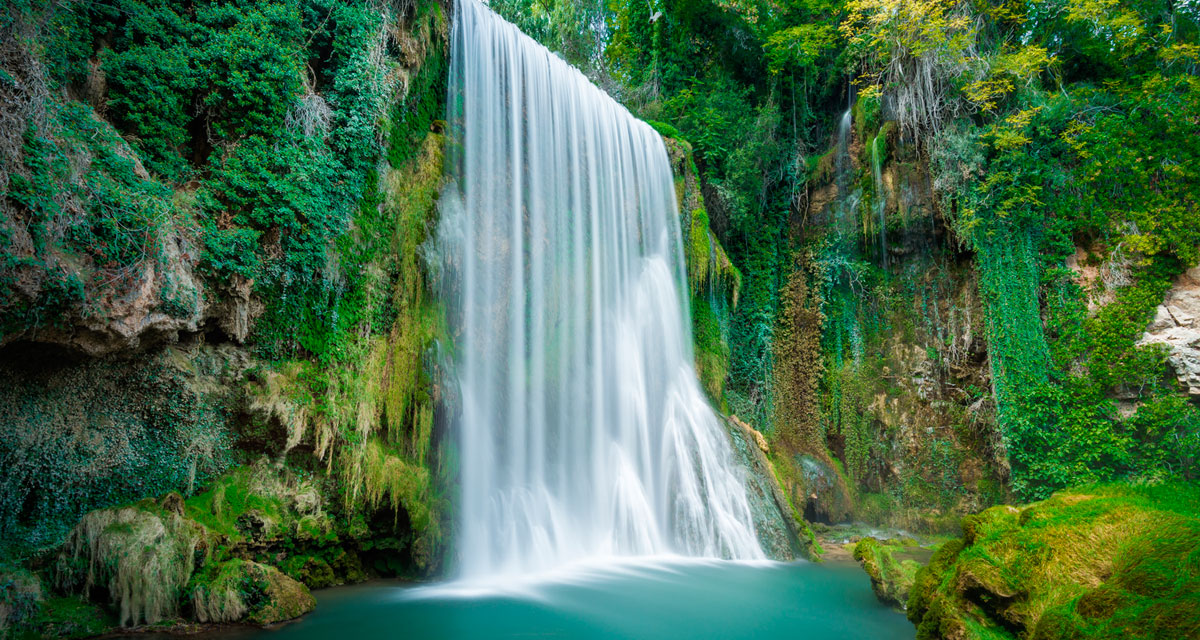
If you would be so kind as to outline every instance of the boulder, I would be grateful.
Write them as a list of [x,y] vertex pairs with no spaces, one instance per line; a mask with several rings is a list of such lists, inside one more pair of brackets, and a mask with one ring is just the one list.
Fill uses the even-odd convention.
[[197,621],[208,623],[247,623],[266,625],[296,618],[313,610],[316,602],[306,586],[284,574],[274,567],[245,560],[235,559],[224,562],[207,576],[198,577],[192,591],[192,603]]

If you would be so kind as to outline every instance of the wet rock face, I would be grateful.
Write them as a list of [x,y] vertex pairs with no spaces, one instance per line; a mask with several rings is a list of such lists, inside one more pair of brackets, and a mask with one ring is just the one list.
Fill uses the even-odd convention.
[[826,524],[834,524],[851,520],[851,507],[850,500],[843,485],[839,483],[837,472],[822,460],[810,455],[798,455],[795,459],[802,476],[804,494],[802,498],[805,519],[812,522],[820,522]]
[[748,496],[759,541],[768,557],[777,560],[785,561],[808,555],[804,543],[806,537],[801,534],[798,524],[792,516],[790,506],[777,481],[767,455],[768,451],[765,438],[757,431],[734,416],[725,421],[738,462],[747,472],[746,483]]
[[1139,344],[1162,344],[1168,349],[1168,362],[1175,374],[1181,387],[1194,399],[1200,399],[1200,265],[1178,277],[1162,303],[1156,310],[1155,316]]

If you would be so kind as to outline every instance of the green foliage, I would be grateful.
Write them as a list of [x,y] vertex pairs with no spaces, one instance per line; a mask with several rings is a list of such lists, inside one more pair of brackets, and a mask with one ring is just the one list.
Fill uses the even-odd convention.
[[407,97],[393,106],[390,116],[391,120],[387,152],[389,162],[393,168],[402,168],[421,148],[421,144],[435,120],[443,116],[445,110],[448,63],[446,53],[436,49],[426,59],[411,82]]
[[[425,576],[440,562],[446,501],[440,490],[433,416],[436,388],[425,365],[442,316],[428,296],[420,247],[426,240],[441,180],[442,137],[430,133],[445,106],[445,17],[438,2],[386,4],[324,0],[161,2],[119,0],[18,7],[36,57],[46,64],[52,98],[33,105],[16,165],[5,165],[0,226],[0,336],[76,322],[154,278],[161,303],[146,311],[190,318],[203,306],[222,316],[249,291],[249,337],[219,316],[204,330],[222,328],[248,349],[225,348],[240,358],[218,373],[195,370],[221,350],[162,351],[127,362],[74,362],[46,370],[17,361],[1,363],[13,382],[0,393],[1,533],[5,558],[56,543],[84,512],[171,490],[187,495],[212,482],[242,455],[265,453],[324,473],[285,487],[239,469],[187,501],[188,521],[222,543],[203,549],[226,560],[236,545],[252,546],[262,527],[287,529],[270,543],[320,556],[340,580],[365,578],[356,552],[334,558],[340,534],[349,533],[388,565]],[[333,528],[317,494],[326,496],[343,527]],[[266,573],[271,590],[291,588],[271,570]],[[253,384],[244,385],[247,351],[253,363]],[[158,593],[134,583],[128,597]],[[5,66],[0,90],[17,83]],[[256,600],[238,583],[240,605]],[[118,521],[111,534],[136,527]],[[25,347],[4,353],[21,361]]]
[[[141,276],[139,267],[162,262],[161,235],[170,218],[170,191],[141,175],[124,142],[96,118],[90,109],[77,103],[50,106],[48,131],[40,131],[33,125],[25,132],[22,153],[23,171],[11,173],[7,188],[0,196],[24,215],[16,222],[32,244],[32,254],[15,251],[12,235],[0,236],[0,312],[0,335],[63,322],[88,299],[124,288]],[[33,289],[18,287],[21,272],[43,271],[47,277]],[[86,269],[75,268],[72,261],[84,261]]]
[[[200,100],[213,135],[218,138],[236,139],[253,133],[262,134],[280,129],[285,116],[301,89],[305,59],[304,42],[316,34],[306,31],[299,3],[278,1],[252,3],[228,2],[201,3],[198,7],[195,16],[197,34],[193,38],[203,43],[194,56],[194,64],[206,71],[205,90]],[[362,8],[357,15],[339,14],[336,18],[355,20],[365,27],[371,22]],[[369,96],[373,87],[365,86],[363,91]]]
[[[1200,237],[1195,169],[1200,147],[1180,123],[1180,113],[1200,113],[1200,85],[1194,78],[1156,73],[1102,90],[1081,86],[1074,94],[1025,91],[1019,104],[986,128],[963,124],[942,139],[934,159],[956,212],[955,229],[976,251],[986,309],[996,397],[1014,471],[1013,488],[1024,497],[1045,497],[1055,489],[1083,482],[1172,474],[1193,477],[1197,472],[1186,444],[1194,440],[1196,409],[1165,400],[1176,390],[1165,375],[1163,352],[1137,344],[1175,275],[1198,260]],[[1073,271],[1061,267],[1079,244],[1092,249],[1112,275],[1097,291],[1081,288]],[[1132,427],[1143,419],[1121,420],[1112,397],[1119,391],[1143,404],[1156,428]],[[1109,298],[1089,310],[1088,299]]]
[[57,542],[84,513],[96,508],[174,490],[185,494],[220,474],[232,462],[225,398],[201,392],[194,373],[177,368],[169,352],[141,363],[99,362],[73,367],[26,370],[6,362],[3,371],[7,383],[0,391],[0,462],[6,472],[0,477],[0,536],[4,541],[3,553],[12,555]]

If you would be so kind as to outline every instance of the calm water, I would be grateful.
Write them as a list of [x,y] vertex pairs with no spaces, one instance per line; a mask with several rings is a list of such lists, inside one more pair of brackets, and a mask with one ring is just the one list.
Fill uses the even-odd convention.
[[266,640],[440,638],[656,638],[855,640],[913,639],[915,631],[902,615],[883,606],[873,597],[866,574],[853,565],[704,562],[682,560],[609,566],[603,569],[578,565],[569,572],[525,584],[508,584],[505,592],[498,593],[494,585],[471,589],[450,585],[412,586],[379,583],[317,591],[317,611],[297,621],[270,630],[236,629],[211,636],[225,640]]

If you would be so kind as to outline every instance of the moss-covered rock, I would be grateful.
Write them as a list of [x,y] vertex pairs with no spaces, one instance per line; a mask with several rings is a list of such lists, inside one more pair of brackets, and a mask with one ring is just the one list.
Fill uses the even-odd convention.
[[178,616],[181,594],[191,578],[197,563],[207,555],[207,532],[203,526],[165,509],[151,498],[133,505],[95,511],[87,514],[72,532],[59,554],[56,572],[60,588],[69,593],[87,595],[96,590],[105,592],[122,625],[152,624]]
[[336,543],[338,539],[325,502],[313,480],[303,479],[285,469],[277,469],[263,458],[254,464],[236,468],[215,482],[210,489],[187,500],[183,507],[188,517],[221,537],[226,545],[255,545],[261,548],[286,541]]
[[299,617],[315,608],[315,601],[307,587],[273,567],[249,561],[235,559],[224,562],[207,573],[198,576],[191,590],[192,607],[197,620],[206,623],[244,622],[266,625]]
[[946,543],[916,576],[908,604],[908,616],[918,627],[918,638],[1016,638],[1044,640],[1110,638],[1200,638],[1200,484],[1182,482],[1155,486],[1106,485],[1061,492],[1046,500],[1020,509],[1000,506],[963,519],[964,539]]
[[883,542],[873,537],[864,537],[855,546],[853,555],[871,579],[872,588],[878,599],[887,604],[902,608],[907,606],[910,591],[914,583],[916,575],[921,566],[916,560],[909,558],[897,558],[897,554],[915,545],[915,541],[905,539]]
[[742,275],[727,254],[711,227],[691,144],[681,138],[675,128],[659,123],[651,123],[663,136],[675,178],[676,198],[680,208],[680,221],[685,247],[685,259],[689,284],[696,366],[702,385],[716,406],[721,409],[724,404],[724,389],[730,366],[729,326],[732,312],[737,305],[742,283]]
[[281,565],[280,569],[289,576],[311,588],[324,588],[338,584],[338,580],[330,563],[322,556],[306,554],[287,558]]

